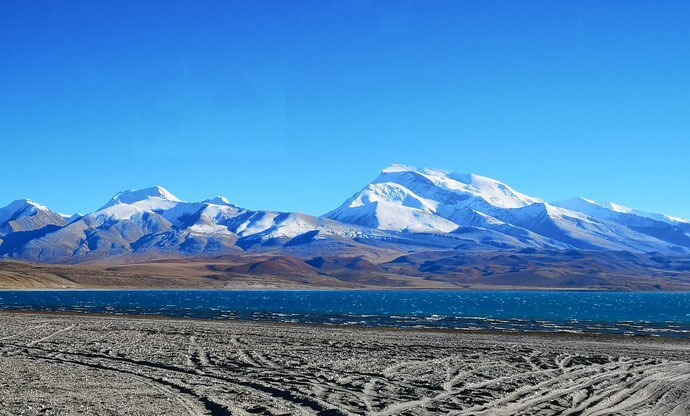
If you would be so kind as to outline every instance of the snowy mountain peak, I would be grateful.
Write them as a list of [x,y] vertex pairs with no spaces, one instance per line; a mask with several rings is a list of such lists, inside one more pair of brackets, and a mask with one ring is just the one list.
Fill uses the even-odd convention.
[[0,224],[4,223],[18,217],[32,215],[39,211],[50,211],[48,208],[29,199],[19,199],[21,200],[16,200],[4,207],[0,209]]
[[467,216],[467,210],[481,212],[492,216],[492,210],[520,208],[543,202],[539,199],[527,196],[494,179],[472,174],[453,173],[443,170],[401,165],[391,165],[361,191],[349,199],[337,209],[326,214],[325,217],[344,222],[396,231],[407,230],[421,232],[449,232],[460,226],[456,221]]
[[501,208],[518,208],[544,201],[520,193],[500,181],[474,174],[449,172],[444,170],[402,165],[392,165],[382,171],[382,173],[371,183],[396,183],[423,197],[431,199],[427,194],[431,192],[437,197],[444,194],[451,199],[464,199],[472,198],[481,200],[493,206]]
[[[432,172],[433,170],[422,167],[416,167],[407,165],[399,164],[393,164],[382,170],[382,173],[387,173],[410,172],[416,172],[427,171]],[[443,173],[447,173],[444,171],[438,170],[438,172]]]
[[164,188],[160,186],[151,187],[137,190],[128,190],[117,193],[110,201],[99,209],[102,210],[115,205],[122,204],[133,204],[153,198],[161,200],[176,202],[181,202],[181,200]]
[[14,201],[9,205],[22,206],[29,206],[42,210],[49,210],[49,208],[30,199],[20,199],[15,201]]

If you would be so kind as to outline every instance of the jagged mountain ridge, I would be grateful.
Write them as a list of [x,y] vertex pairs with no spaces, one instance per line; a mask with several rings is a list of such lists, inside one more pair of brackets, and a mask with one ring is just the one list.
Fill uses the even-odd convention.
[[184,202],[162,187],[153,187],[141,190],[120,192],[100,209],[90,214],[77,217],[70,222],[37,238],[6,250],[10,257],[40,261],[79,261],[121,256],[137,255],[141,257],[156,258],[182,256],[213,256],[251,249],[287,248],[320,240],[342,240],[355,247],[357,238],[385,234],[378,230],[344,224],[327,219],[296,213],[283,213],[268,211],[253,211],[230,204],[226,198],[219,197],[196,203]]
[[222,196],[199,202],[185,202],[161,186],[119,192],[98,210],[86,215],[64,216],[32,201],[20,199],[0,210],[0,255],[11,258],[45,262],[78,262],[102,259],[150,259],[180,257],[209,257],[242,252],[278,252],[309,258],[321,255],[372,257],[426,250],[511,250],[529,248],[548,250],[580,249],[587,250],[619,250],[635,252],[659,252],[684,255],[690,253],[690,222],[679,218],[633,210],[613,203],[599,203],[581,198],[552,203],[520,193],[498,181],[480,176],[392,164],[367,186],[336,209],[319,218],[304,214],[244,209],[233,204]]

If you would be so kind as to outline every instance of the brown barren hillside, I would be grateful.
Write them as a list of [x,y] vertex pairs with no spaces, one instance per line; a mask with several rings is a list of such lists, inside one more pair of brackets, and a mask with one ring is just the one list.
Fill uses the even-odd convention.
[[337,256],[305,258],[272,254],[233,255],[214,258],[174,259],[122,264],[59,265],[6,261],[0,262],[0,288],[9,289],[67,288],[236,289],[298,289],[321,288],[344,289],[382,289],[531,290],[668,291],[690,291],[690,260],[686,258],[624,252],[609,252],[572,250],[562,251],[506,251],[468,252],[450,250],[414,253],[374,263],[371,259]]

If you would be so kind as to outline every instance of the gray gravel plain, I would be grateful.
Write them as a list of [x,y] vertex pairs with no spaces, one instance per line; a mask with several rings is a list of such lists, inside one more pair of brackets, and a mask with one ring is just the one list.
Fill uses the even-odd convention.
[[553,334],[500,334],[314,327],[253,322],[182,320],[133,317],[0,313],[0,415],[15,415],[441,415],[690,415],[690,342],[677,340]]

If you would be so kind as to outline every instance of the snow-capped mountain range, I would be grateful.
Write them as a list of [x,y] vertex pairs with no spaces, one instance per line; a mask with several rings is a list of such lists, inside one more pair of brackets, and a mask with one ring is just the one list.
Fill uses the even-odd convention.
[[472,174],[461,174],[392,164],[363,189],[334,210],[320,217],[297,213],[251,210],[235,206],[222,196],[199,202],[184,202],[161,186],[120,192],[99,209],[89,214],[61,215],[31,200],[18,200],[0,209],[0,256],[42,262],[75,262],[104,259],[150,259],[176,257],[206,257],[245,252],[278,251],[307,256],[322,253],[337,254],[350,253],[372,255],[386,251],[403,252],[436,249],[476,250],[519,249],[552,249],[621,250],[633,252],[658,252],[683,255],[690,254],[690,220],[639,211],[611,203],[599,203],[582,197],[551,203],[523,194],[496,180]]

